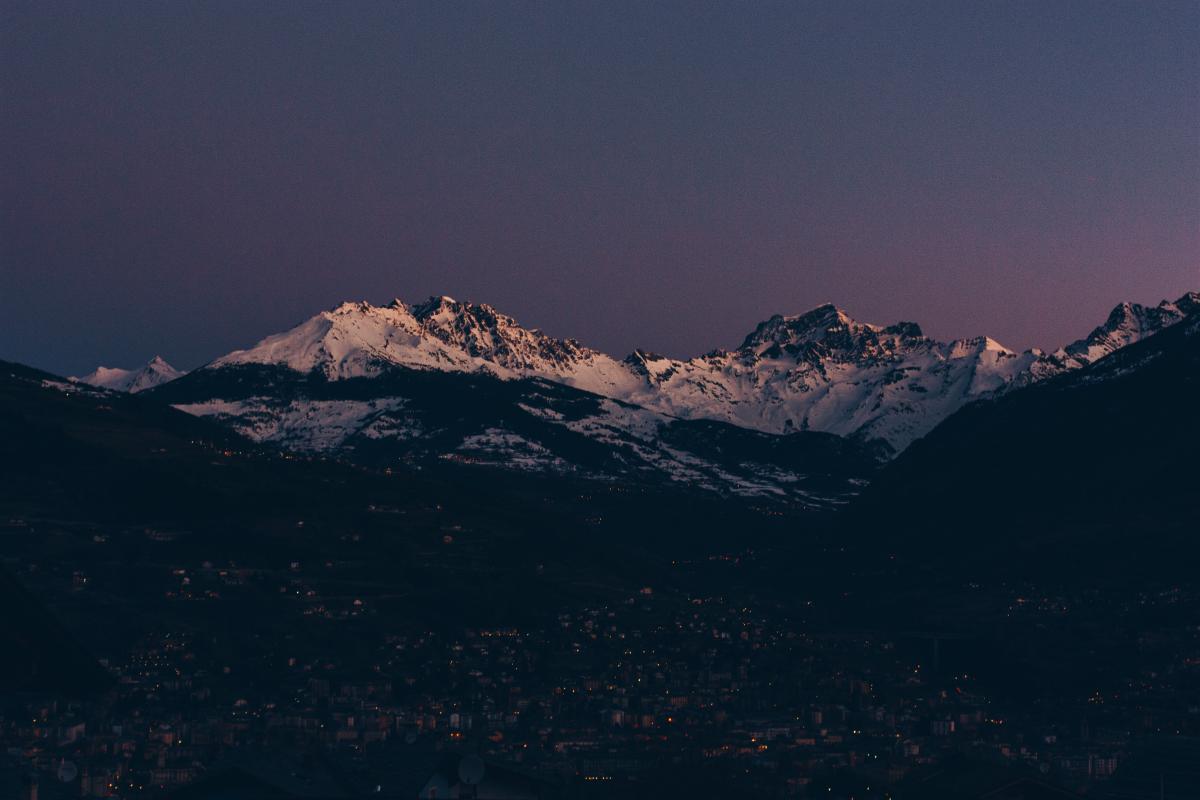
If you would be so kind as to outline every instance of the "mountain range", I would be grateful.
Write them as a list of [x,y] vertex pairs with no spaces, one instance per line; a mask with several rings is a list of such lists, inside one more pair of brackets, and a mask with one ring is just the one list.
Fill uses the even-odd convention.
[[189,413],[213,418],[256,441],[300,452],[340,454],[378,464],[446,459],[526,470],[576,474],[609,479],[650,478],[751,497],[780,497],[820,506],[840,503],[857,491],[880,461],[902,451],[971,401],[997,397],[1084,367],[1179,322],[1200,308],[1200,295],[1193,292],[1155,306],[1122,303],[1090,334],[1053,352],[1013,352],[986,336],[943,342],[926,337],[915,322],[882,326],[859,322],[829,303],[797,316],[776,315],[761,323],[737,347],[682,361],[639,350],[622,359],[527,328],[491,307],[438,296],[417,304],[345,303],[246,349],[230,353],[179,379],[161,358],[117,380],[95,373],[86,382],[150,393]]

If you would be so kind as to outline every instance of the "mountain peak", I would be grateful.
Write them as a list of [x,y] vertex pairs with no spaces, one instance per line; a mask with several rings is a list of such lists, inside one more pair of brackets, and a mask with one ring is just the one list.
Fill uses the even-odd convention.
[[365,301],[346,301],[329,310],[324,314],[334,316],[341,316],[352,315],[371,312],[374,308],[371,304]]
[[856,323],[844,310],[832,303],[827,302],[799,315],[781,316],[782,320],[790,326],[797,329],[828,327],[834,325],[850,325]]
[[976,355],[989,352],[1010,355],[1014,353],[997,341],[987,336],[978,336],[970,338],[956,340],[950,343],[949,350],[949,358],[962,358],[972,354]]
[[1200,292],[1193,291],[1189,291],[1176,300],[1172,302],[1164,300],[1159,304],[1159,308],[1165,308],[1171,305],[1185,315],[1190,315],[1200,311]]
[[470,309],[473,305],[469,303],[460,303],[450,296],[442,295],[437,295],[428,297],[425,301],[409,306],[413,316],[420,320],[426,319],[443,310],[449,310]]
[[[1122,324],[1127,320],[1131,319],[1136,316],[1138,311],[1144,308],[1143,306],[1126,301],[1120,303],[1112,309],[1106,321],[1106,326],[1111,327]],[[1161,308],[1162,304],[1158,307]]]
[[778,313],[758,324],[753,332],[746,337],[739,349],[745,350],[756,349],[764,345],[795,345],[823,340],[829,332],[839,329],[845,329],[858,324],[841,309],[831,303],[824,303],[802,314],[786,316]]
[[116,391],[135,393],[158,386],[181,376],[185,373],[174,368],[159,355],[155,356],[143,366],[133,369],[112,368],[101,366],[87,375],[74,380],[91,385]]
[[1056,358],[1070,365],[1079,366],[1089,364],[1119,349],[1156,333],[1174,324],[1200,308],[1200,293],[1188,292],[1173,302],[1164,300],[1156,306],[1146,306],[1136,303],[1122,302],[1112,309],[1104,324],[1096,328],[1084,338],[1067,345],[1054,353]]
[[917,323],[901,322],[885,327],[857,321],[841,308],[831,303],[824,303],[805,313],[791,316],[775,315],[760,324],[743,342],[739,349],[743,351],[752,350],[761,354],[774,351],[777,347],[792,352],[804,347],[819,345],[827,350],[854,353],[878,353],[881,348],[890,349],[905,345],[915,345],[926,341],[923,332]]
[[[250,349],[235,351],[211,363],[214,368],[245,364],[281,365],[302,373],[318,372],[331,379],[370,377],[394,368],[459,372],[481,371],[507,378],[530,374],[544,375],[594,391],[604,391],[616,380],[630,381],[631,376],[615,360],[584,347],[572,339],[554,339],[537,330],[526,328],[488,304],[463,302],[442,294],[410,305],[397,298],[384,307],[375,307],[366,302],[346,302],[286,331],[263,339]],[[597,376],[581,365],[595,367],[600,360],[606,362]]]
[[904,338],[920,339],[924,338],[924,332],[916,322],[901,321],[882,329],[884,334],[894,335]]
[[679,364],[673,360],[656,353],[637,348],[621,362],[635,374],[654,383],[657,383],[672,376],[677,370]]

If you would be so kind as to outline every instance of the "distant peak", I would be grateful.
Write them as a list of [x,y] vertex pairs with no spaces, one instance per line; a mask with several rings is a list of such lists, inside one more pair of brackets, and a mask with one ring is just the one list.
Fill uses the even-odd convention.
[[444,295],[431,296],[423,302],[415,304],[410,308],[415,318],[423,320],[444,309],[449,308],[453,309],[463,306],[470,306],[465,303],[460,303],[450,296]]
[[399,298],[394,298],[387,305],[378,307],[365,300],[346,301],[325,313],[332,315],[345,316],[367,315],[382,311],[403,312],[421,320],[425,319],[444,309],[451,309],[455,310],[472,308],[471,304],[461,303],[448,296],[431,296],[424,301],[410,305]]
[[634,373],[655,382],[669,378],[675,372],[676,364],[670,359],[656,353],[640,349],[636,349],[622,360]]
[[952,358],[960,358],[972,354],[980,354],[986,352],[993,352],[1005,354],[1013,354],[1010,350],[994,339],[985,335],[956,340],[950,343],[950,354]]
[[1134,315],[1135,311],[1135,305],[1127,301],[1121,303],[1114,307],[1110,313],[1108,318],[1110,322],[1118,322]]
[[1200,302],[1200,296],[1195,292],[1188,292],[1175,301],[1163,300],[1155,306],[1146,306],[1138,303],[1122,302],[1111,310],[1104,326],[1093,333],[1104,329],[1113,330],[1132,325],[1144,328],[1156,329],[1170,324],[1181,316],[1187,315],[1193,312]]
[[794,325],[818,325],[827,323],[848,324],[854,321],[844,310],[832,303],[826,302],[802,314],[790,316],[781,316],[784,321]]
[[363,312],[368,312],[372,310],[372,306],[367,301],[345,301],[331,310],[329,313],[342,315]]
[[[824,339],[829,332],[835,330],[842,330],[859,326],[845,311],[831,303],[824,303],[799,315],[786,316],[781,314],[776,314],[758,325],[754,331],[743,341],[742,349],[751,348],[768,343],[783,345],[817,341]],[[873,326],[861,326],[866,329]]]
[[156,355],[148,362],[140,367],[129,369],[99,367],[93,372],[77,380],[91,385],[118,391],[134,393],[147,389],[180,377],[183,373],[173,367],[160,356]]
[[648,362],[664,360],[664,356],[654,352],[636,348],[630,354],[625,357],[624,362],[631,365],[643,365]]
[[1122,347],[1145,338],[1190,316],[1200,308],[1200,296],[1195,292],[1188,292],[1173,302],[1164,300],[1155,306],[1145,306],[1137,303],[1123,302],[1113,308],[1103,325],[1096,328],[1086,337],[1071,343],[1055,352],[1055,358],[1077,364],[1088,364]]
[[900,321],[882,330],[884,333],[895,335],[907,338],[924,338],[924,333],[918,323],[905,321]]
[[1172,305],[1179,309],[1184,315],[1190,315],[1200,311],[1200,292],[1193,291],[1189,291],[1176,300]]

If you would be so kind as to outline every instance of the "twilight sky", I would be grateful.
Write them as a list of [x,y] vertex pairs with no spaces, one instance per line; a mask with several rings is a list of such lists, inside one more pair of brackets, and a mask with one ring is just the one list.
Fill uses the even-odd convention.
[[491,303],[526,324],[622,355],[637,345],[680,357],[738,343],[758,320],[832,300],[864,321],[914,320],[941,339],[986,333],[1012,347],[1052,347],[1088,332],[1121,299],[1152,303],[1200,287],[1200,4],[1193,2],[796,2],[310,3],[304,2],[6,3],[0,12],[0,357],[76,375],[100,363],[129,367],[157,353],[187,369],[348,299],[416,301],[434,293]]

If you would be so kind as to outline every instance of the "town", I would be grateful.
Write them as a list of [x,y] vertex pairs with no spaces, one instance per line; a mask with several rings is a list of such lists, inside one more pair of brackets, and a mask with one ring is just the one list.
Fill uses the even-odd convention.
[[[160,596],[164,609],[150,631],[102,656],[110,686],[80,701],[34,693],[5,694],[1,730],[9,782],[23,781],[25,797],[170,797],[225,766],[249,759],[268,782],[303,775],[344,788],[332,796],[427,797],[447,758],[468,753],[518,778],[528,797],[619,797],[702,781],[733,796],[864,798],[902,797],[906,780],[950,759],[1012,770],[1070,791],[1097,791],[1144,742],[1162,734],[1200,736],[1200,627],[1184,611],[1198,600],[1175,586],[1114,601],[1089,595],[1009,594],[996,618],[985,622],[1037,639],[1069,627],[1093,630],[1095,658],[1107,660],[1094,685],[1079,682],[1036,703],[1006,701],[1004,681],[967,671],[960,641],[913,632],[887,634],[833,630],[821,622],[829,598],[788,605],[646,585],[606,603],[550,608],[521,626],[428,628],[419,614],[398,615],[387,587],[341,576],[336,562],[286,559],[277,569],[189,560],[138,572],[139,591]],[[7,559],[26,581],[62,594],[59,608],[87,607],[98,582],[127,580],[63,561]],[[708,566],[734,574],[761,568],[761,553],[710,555]],[[232,622],[264,600],[272,604],[270,627]],[[1135,624],[1137,656],[1112,660]],[[136,535],[170,545],[172,537],[156,530]],[[26,528],[13,520],[9,536]]]

